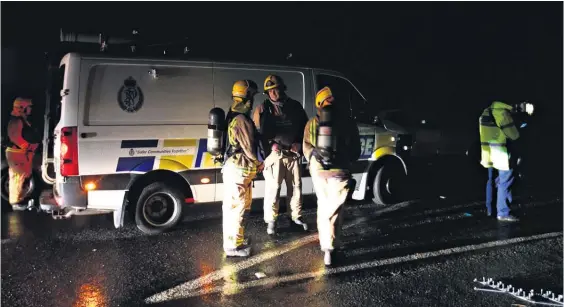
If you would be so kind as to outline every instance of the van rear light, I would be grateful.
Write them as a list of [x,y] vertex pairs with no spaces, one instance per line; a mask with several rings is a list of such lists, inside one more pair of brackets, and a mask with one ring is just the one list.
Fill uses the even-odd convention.
[[78,175],[78,148],[77,127],[63,127],[61,130],[61,136],[60,159],[60,171],[62,176],[74,176]]

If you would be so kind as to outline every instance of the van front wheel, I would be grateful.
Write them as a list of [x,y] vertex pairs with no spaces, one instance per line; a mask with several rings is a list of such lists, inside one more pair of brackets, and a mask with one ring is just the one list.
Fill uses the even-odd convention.
[[150,235],[162,233],[172,228],[178,224],[182,215],[182,207],[184,203],[183,193],[174,187],[168,186],[161,182],[155,182],[145,187],[138,198],[135,213],[135,221],[138,228],[143,232]]
[[378,170],[374,179],[372,188],[373,196],[373,203],[380,205],[388,205],[402,201],[402,191],[405,191],[405,186],[407,182],[407,177],[403,169],[396,163],[390,163],[384,165]]

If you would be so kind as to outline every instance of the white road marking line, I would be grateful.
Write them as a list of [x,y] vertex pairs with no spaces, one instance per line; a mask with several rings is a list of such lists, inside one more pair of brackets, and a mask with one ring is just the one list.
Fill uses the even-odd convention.
[[[225,266],[223,268],[209,274],[179,285],[154,295],[146,299],[147,302],[158,302],[163,301],[164,298],[177,295],[180,293],[197,289],[218,280],[220,280],[227,276],[248,268],[296,249],[302,246],[309,244],[318,240],[318,234],[312,234],[288,243],[275,249],[271,250],[234,264]],[[410,204],[410,202],[404,202],[379,210],[371,215],[374,216],[404,207]],[[344,226],[343,229],[347,229],[365,221],[365,218],[360,218]]]
[[[275,249],[267,251],[261,254],[256,255],[250,258],[234,264],[225,266],[222,268],[206,275],[179,285],[159,293],[147,298],[147,302],[159,301],[164,297],[173,296],[181,292],[194,290],[209,284],[215,281],[223,279],[227,276],[268,260],[279,256],[305,245],[309,244],[318,240],[318,234],[313,234],[288,243]],[[390,206],[376,211],[370,214],[371,217],[378,216],[385,213],[403,208],[411,205],[414,201],[407,201]],[[368,220],[367,216],[356,219],[350,223],[343,226],[343,230],[356,226]]]
[[304,245],[311,243],[317,240],[319,235],[314,234],[299,239],[289,243],[279,248],[271,250],[234,264],[225,266],[221,269],[206,275],[156,294],[146,299],[147,302],[160,302],[164,301],[169,297],[175,297],[184,292],[197,289],[205,285],[221,279],[227,276],[250,267],[286,253]]
[[[268,278],[230,285],[231,292],[223,294],[228,295],[230,293],[237,293],[238,291],[254,287],[270,285],[283,283],[315,278],[327,275],[356,271],[366,269],[371,269],[376,267],[425,259],[462,253],[496,247],[504,246],[536,240],[552,238],[558,237],[562,237],[563,232],[553,232],[543,234],[502,240],[451,248],[396,257],[378,260],[336,268],[324,269],[312,272],[300,273],[288,276]],[[224,292],[224,287],[220,286],[191,292],[190,289],[181,289],[189,291],[183,294],[178,292],[168,293],[164,292],[150,297],[145,300],[146,303],[155,303],[215,293]]]

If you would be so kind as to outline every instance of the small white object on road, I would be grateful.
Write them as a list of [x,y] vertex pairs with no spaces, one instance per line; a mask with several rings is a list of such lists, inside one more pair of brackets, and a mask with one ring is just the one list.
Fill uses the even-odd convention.
[[96,249],[91,250],[94,252],[98,250]]
[[442,199],[446,199],[446,197],[441,195],[442,196],[438,196]]
[[256,271],[255,276],[259,279],[263,278],[267,276],[265,273],[261,272],[257,272]]

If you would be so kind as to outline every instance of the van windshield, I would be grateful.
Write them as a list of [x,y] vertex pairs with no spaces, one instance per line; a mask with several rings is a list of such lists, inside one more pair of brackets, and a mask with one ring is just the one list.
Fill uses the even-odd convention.
[[347,114],[358,122],[363,122],[367,120],[366,107],[366,102],[359,92],[355,89],[349,81],[343,78],[335,76],[323,74],[319,74],[316,76],[317,84],[317,91],[326,86],[330,87],[334,97],[339,103],[336,105],[341,107],[342,114]]

